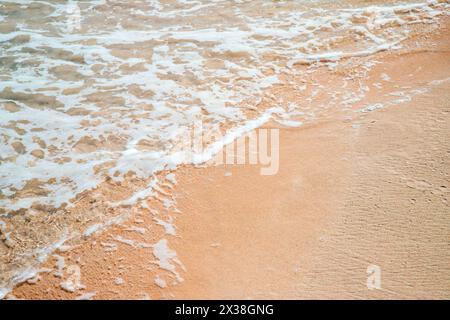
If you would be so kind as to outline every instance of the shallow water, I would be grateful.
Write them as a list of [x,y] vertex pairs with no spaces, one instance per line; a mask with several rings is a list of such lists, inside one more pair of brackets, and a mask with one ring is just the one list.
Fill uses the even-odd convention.
[[[295,73],[297,65],[308,65],[310,73],[323,64],[333,66],[344,58],[366,56],[388,49],[398,49],[418,24],[434,25],[437,17],[448,11],[448,3],[405,1],[191,1],[0,1],[0,213],[4,217],[0,229],[7,225],[10,213],[37,204],[59,207],[82,192],[96,187],[107,177],[118,180],[131,173],[140,178],[147,178],[159,171],[174,168],[181,163],[199,163],[209,159],[226,140],[195,154],[180,152],[179,146],[185,143],[185,130],[195,123],[202,123],[202,131],[217,132],[232,128],[252,129],[271,119],[298,120],[303,110],[303,100],[290,107],[274,105],[269,108],[256,108],[264,91],[282,81],[282,75]],[[313,109],[299,119],[304,122],[313,121],[318,111]],[[341,101],[348,99],[348,95],[342,94]],[[349,105],[336,103],[335,108]]]

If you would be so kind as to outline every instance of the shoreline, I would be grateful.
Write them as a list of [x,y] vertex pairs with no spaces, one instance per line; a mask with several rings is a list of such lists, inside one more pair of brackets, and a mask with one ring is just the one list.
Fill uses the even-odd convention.
[[[44,266],[40,276],[16,288],[10,297],[33,299],[67,299],[71,298],[122,299],[150,298],[155,299],[308,298],[449,298],[450,289],[444,282],[450,277],[447,235],[450,230],[450,218],[445,215],[448,210],[448,151],[450,147],[445,139],[450,133],[448,121],[450,95],[448,81],[435,85],[430,91],[417,94],[411,101],[373,111],[354,113],[350,119],[342,113],[332,114],[317,122],[293,129],[284,128],[271,121],[262,128],[280,128],[280,171],[274,176],[260,176],[258,166],[181,167],[177,172],[178,183],[162,191],[174,195],[177,207],[167,210],[162,202],[156,199],[149,200],[150,211],[130,208],[131,218],[121,226],[115,225],[74,245],[69,251],[60,250]],[[390,68],[399,83],[410,81],[406,71],[413,62],[429,71],[415,74],[414,83],[420,83],[439,73],[448,74],[449,40],[441,35],[442,52],[402,56],[398,53],[385,54],[381,67]],[[368,290],[366,286],[367,268],[371,265],[381,266],[383,290]],[[73,291],[61,288],[61,281],[80,284]],[[73,277],[70,266],[78,266],[80,282]],[[64,263],[55,277],[55,267],[60,260],[64,256]],[[373,97],[369,96],[363,102],[369,106]],[[155,250],[154,243],[160,244],[161,251]],[[430,219],[424,212],[433,212]]]
[[[153,261],[154,257],[148,248],[131,247],[124,239],[150,243],[158,239],[157,233],[141,235],[122,227],[115,226],[85,242],[81,247],[71,250],[65,264],[80,264],[82,279],[87,288],[74,294],[62,290],[59,286],[61,279],[45,273],[37,284],[25,284],[15,289],[13,294],[18,298],[47,299],[74,298],[84,292],[97,292],[94,298],[107,299],[151,298],[156,299],[221,299],[252,298],[256,299],[285,298],[449,298],[445,280],[450,274],[446,266],[449,259],[445,236],[450,229],[450,218],[445,215],[448,202],[439,207],[432,219],[425,219],[420,211],[411,216],[409,210],[420,203],[421,209],[430,206],[422,195],[425,189],[429,196],[436,195],[431,207],[438,205],[437,200],[448,200],[448,187],[440,188],[447,178],[434,176],[441,183],[424,183],[409,181],[398,186],[401,194],[411,196],[394,198],[392,194],[384,194],[382,189],[396,180],[374,187],[372,197],[376,209],[360,204],[366,211],[344,213],[347,204],[342,202],[342,187],[354,181],[347,156],[353,152],[348,149],[356,144],[345,144],[345,140],[361,136],[375,143],[372,152],[360,159],[364,174],[378,179],[370,169],[374,168],[386,174],[378,164],[373,167],[368,166],[374,151],[384,148],[382,143],[398,144],[400,139],[385,131],[386,126],[393,128],[407,108],[420,115],[420,104],[381,110],[363,115],[358,130],[346,122],[326,123],[322,127],[282,130],[281,141],[292,142],[285,152],[303,157],[301,168],[280,163],[281,168],[292,169],[275,178],[260,176],[256,167],[234,167],[184,168],[175,193],[180,212],[175,221],[177,236],[169,240],[170,248],[175,250],[186,271],[179,270],[184,281],[173,285],[176,276],[142,261]],[[366,290],[366,267],[374,263],[382,265],[382,290]],[[100,243],[108,243],[119,236],[123,237],[116,251],[106,252]],[[388,217],[380,211],[387,200],[397,211],[393,217]],[[404,161],[402,148],[388,150],[394,156]],[[164,278],[168,287],[162,288],[153,281],[157,278]],[[441,95],[441,103],[449,96],[442,87],[436,89]],[[275,196],[278,200],[275,205],[283,209],[272,215],[274,203],[270,200]],[[427,239],[420,251],[414,251],[421,238]],[[431,139],[445,136],[436,128]],[[444,107],[434,108],[449,114],[449,103]],[[334,136],[336,127],[347,134]],[[286,191],[292,188],[303,190],[301,194]],[[330,159],[329,154],[340,154],[341,158]],[[304,148],[292,147],[294,140]],[[412,284],[417,280],[421,281],[423,287]],[[396,249],[391,253],[382,253],[392,247]],[[444,131],[450,133],[450,128],[447,124]],[[360,201],[365,195],[357,192]],[[285,179],[286,175],[299,179]],[[420,130],[415,116],[415,127]],[[384,137],[373,135],[384,132]],[[410,224],[405,231],[403,223]],[[117,279],[125,279],[122,285]],[[411,126],[410,120],[404,126]]]

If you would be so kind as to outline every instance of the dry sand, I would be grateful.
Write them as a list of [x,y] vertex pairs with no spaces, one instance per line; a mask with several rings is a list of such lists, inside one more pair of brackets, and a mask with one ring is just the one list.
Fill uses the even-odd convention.
[[[371,112],[329,113],[317,122],[293,129],[281,128],[280,133],[280,163],[278,175],[262,176],[258,166],[242,165],[195,168],[183,166],[177,173],[178,184],[170,191],[176,200],[179,213],[171,211],[165,216],[174,218],[176,236],[167,235],[150,212],[134,210],[129,221],[76,243],[72,250],[57,253],[66,259],[61,278],[54,272],[56,257],[51,258],[44,266],[50,268],[31,283],[26,283],[15,289],[10,297],[37,299],[75,298],[91,292],[94,299],[159,299],[300,298],[403,298],[450,298],[450,208],[449,204],[450,180],[450,81],[430,84],[432,80],[450,78],[450,47],[447,22],[433,38],[420,39],[423,50],[379,54],[377,59],[382,62],[367,75],[367,81],[378,78],[384,72],[390,72],[392,86],[408,86],[428,89],[415,95],[412,100]],[[178,258],[161,265],[155,263],[154,249],[148,246],[165,237],[169,247],[175,250]],[[80,268],[82,289],[70,292],[61,288],[60,282],[71,278],[72,264]],[[367,267],[377,265],[381,272],[381,289],[367,289]],[[383,96],[384,89],[367,96],[363,104]],[[155,200],[149,200],[150,207],[162,209],[162,204]],[[265,128],[280,128],[278,124],[268,123]]]

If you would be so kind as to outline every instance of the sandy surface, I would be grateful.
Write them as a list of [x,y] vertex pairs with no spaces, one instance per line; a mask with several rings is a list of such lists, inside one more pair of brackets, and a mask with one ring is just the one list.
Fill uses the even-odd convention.
[[[176,187],[160,190],[174,195],[177,210],[163,211],[163,204],[156,200],[148,200],[153,212],[129,209],[131,218],[124,223],[75,243],[70,250],[58,253],[46,262],[40,277],[15,289],[10,297],[40,299],[82,298],[115,299],[205,298],[209,299],[252,298],[450,298],[450,212],[449,208],[450,172],[450,81],[431,82],[450,77],[448,23],[439,34],[421,39],[421,50],[380,54],[378,60],[382,62],[365,76],[369,83],[387,71],[392,79],[378,92],[373,90],[361,104],[369,104],[393,88],[404,86],[426,89],[414,95],[411,100],[370,112],[329,112],[316,122],[292,130],[270,122],[265,128],[280,128],[280,166],[277,175],[261,176],[259,166],[241,165],[178,169]],[[371,266],[379,267],[381,274],[380,289],[368,290],[366,269]],[[153,244],[165,238],[173,254],[157,261]],[[61,288],[61,282],[78,279],[76,268],[80,268],[79,285],[74,291]],[[162,221],[173,221],[176,234],[164,228]],[[281,94],[288,100],[293,98],[287,90]]]
[[[445,119],[450,110],[448,90],[442,86],[404,106],[363,116],[357,120],[357,124],[329,123],[301,130],[283,131],[280,173],[273,177],[261,177],[250,168],[231,168],[232,176],[223,178],[223,170],[191,171],[187,175],[195,185],[179,199],[185,212],[192,212],[189,216],[182,216],[176,222],[183,239],[176,249],[187,270],[185,282],[173,289],[175,297],[190,298],[435,298],[448,298],[450,293],[449,245],[450,223],[448,199],[449,165],[448,157],[450,125]],[[367,269],[370,265],[378,265],[382,271],[381,290],[367,290]],[[401,120],[406,113],[408,118]]]

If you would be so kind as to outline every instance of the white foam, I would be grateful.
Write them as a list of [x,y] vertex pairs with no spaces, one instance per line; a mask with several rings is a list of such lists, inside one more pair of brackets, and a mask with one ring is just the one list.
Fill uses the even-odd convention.
[[68,279],[60,283],[60,287],[65,291],[71,293],[75,292],[77,290],[84,289],[85,287],[84,285],[76,283],[77,282],[72,281],[72,279]]
[[153,255],[158,259],[157,262],[158,266],[162,269],[169,271],[177,275],[176,271],[176,267],[171,261],[177,258],[176,252],[170,249],[167,244],[167,240],[165,239],[160,239],[153,247]]
[[76,297],[75,300],[92,300],[93,298],[96,294],[96,292],[87,292],[83,294]]
[[375,103],[377,104],[372,104],[367,106],[360,110],[363,112],[368,112],[383,108],[385,106],[381,103]]
[[154,280],[154,283],[161,288],[166,288],[167,286],[167,284],[165,280],[163,279],[158,275],[157,275]]
[[176,177],[175,179],[175,175],[174,173],[170,173],[166,175],[166,179],[170,182],[175,185],[177,182]]
[[155,218],[156,223],[159,225],[163,226],[166,234],[170,235],[175,236],[176,234],[175,228],[173,224],[173,220],[170,216],[169,221],[165,221],[160,219]]
[[113,243],[107,243],[103,242],[100,244],[104,247],[104,251],[109,252],[116,251],[117,249],[117,245]]
[[135,232],[141,234],[145,234],[146,230],[145,228],[135,226],[131,226],[125,229],[126,231]]
[[11,290],[12,289],[4,288],[0,288],[0,300],[4,299],[6,296]]

